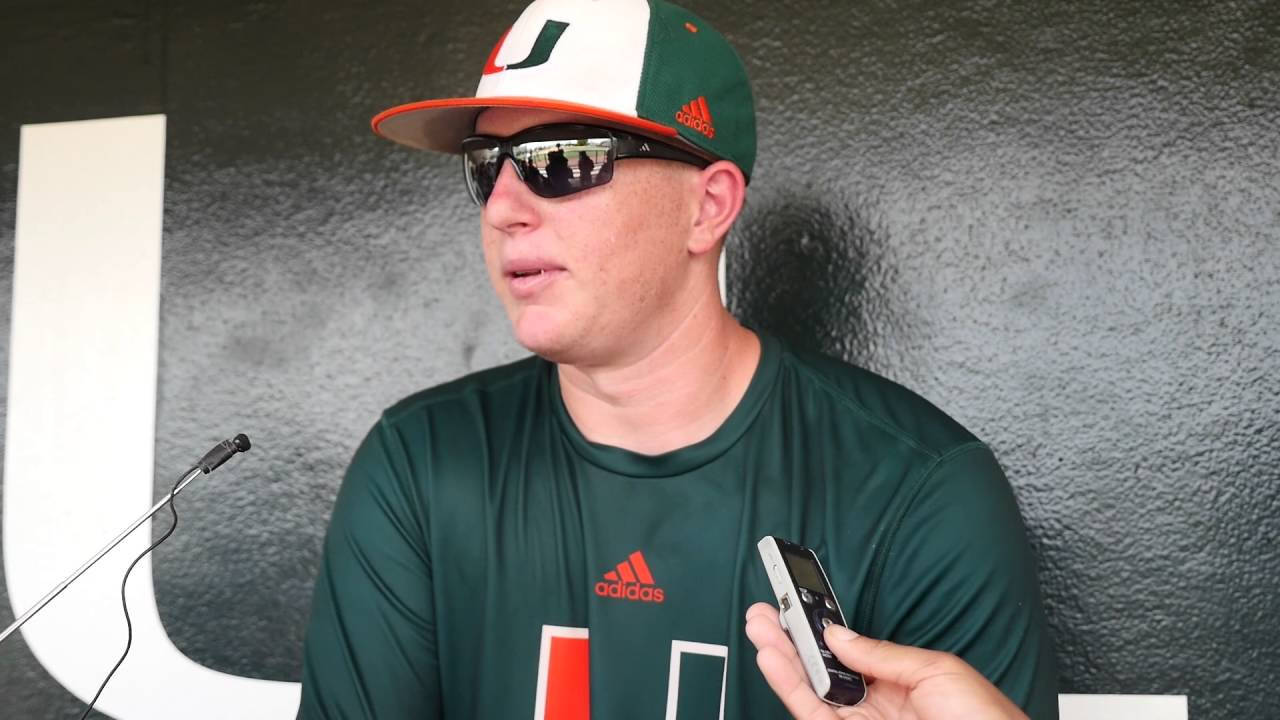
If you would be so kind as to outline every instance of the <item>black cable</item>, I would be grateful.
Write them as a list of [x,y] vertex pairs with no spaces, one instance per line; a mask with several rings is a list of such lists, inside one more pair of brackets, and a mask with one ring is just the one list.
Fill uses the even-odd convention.
[[121,598],[127,629],[127,640],[124,652],[103,681],[79,720],[85,720],[98,700],[106,685],[121,665],[131,648],[132,640],[132,626],[127,604],[125,590],[130,573],[139,561],[173,534],[176,529],[178,519],[174,502],[178,486],[185,477],[178,480],[170,491],[167,505],[173,515],[173,522],[168,531],[134,559],[127,569],[121,584]]

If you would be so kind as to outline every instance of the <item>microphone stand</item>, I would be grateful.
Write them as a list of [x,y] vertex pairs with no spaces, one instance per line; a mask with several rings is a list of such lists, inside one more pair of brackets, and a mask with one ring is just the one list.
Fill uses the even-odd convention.
[[[56,586],[30,609],[17,619],[0,634],[0,644],[17,630],[142,524],[148,520],[169,502],[170,494],[166,493],[165,497],[158,502],[63,581]],[[190,469],[171,493],[175,496],[199,475],[211,472],[235,454],[249,449],[250,441],[243,433],[232,439],[224,441],[207,453],[198,464]]]

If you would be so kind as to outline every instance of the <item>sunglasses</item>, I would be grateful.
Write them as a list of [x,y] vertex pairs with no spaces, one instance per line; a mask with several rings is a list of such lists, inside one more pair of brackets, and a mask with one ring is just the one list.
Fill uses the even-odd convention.
[[573,124],[553,124],[530,128],[507,138],[482,135],[467,137],[461,144],[466,181],[472,199],[483,208],[493,191],[504,159],[509,158],[518,177],[532,191],[542,198],[560,198],[608,183],[612,179],[615,160],[627,158],[650,158],[672,160],[706,168],[711,161],[668,144],[622,131],[589,125]]

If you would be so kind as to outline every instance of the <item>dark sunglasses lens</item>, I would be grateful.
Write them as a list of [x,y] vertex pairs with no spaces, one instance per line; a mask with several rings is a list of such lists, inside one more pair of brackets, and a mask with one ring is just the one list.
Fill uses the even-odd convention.
[[612,175],[611,149],[613,140],[607,135],[588,135],[564,139],[530,140],[517,145],[515,154],[525,178],[525,182],[536,194],[546,198],[563,197],[607,182]]
[[492,193],[495,184],[500,170],[501,162],[500,150],[496,147],[482,147],[471,146],[463,148],[463,158],[466,178],[469,191],[474,201],[480,205],[484,205]]
[[[529,137],[511,145],[511,159],[527,187],[540,197],[559,198],[606,183],[611,179],[613,170],[613,140],[607,133],[587,132],[567,134],[563,128],[552,134],[553,128],[547,128],[546,137]],[[505,156],[496,141],[475,139],[464,142],[463,153],[468,186],[474,200],[481,205],[486,203],[494,188]]]

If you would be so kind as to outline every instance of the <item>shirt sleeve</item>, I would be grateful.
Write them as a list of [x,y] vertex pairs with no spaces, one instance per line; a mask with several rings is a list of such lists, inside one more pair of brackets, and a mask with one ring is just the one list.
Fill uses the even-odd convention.
[[305,640],[301,707],[298,717],[307,720],[354,720],[364,718],[412,718],[428,720],[441,717],[432,576],[425,513],[418,499],[404,446],[383,420],[373,428],[358,449],[342,483],[328,527]]
[[899,643],[946,651],[961,657],[995,684],[1034,720],[1058,718],[1056,660],[1041,601],[1035,559],[1012,490],[991,451],[979,442],[958,448],[940,458],[909,491],[913,492],[889,540],[868,633]]

